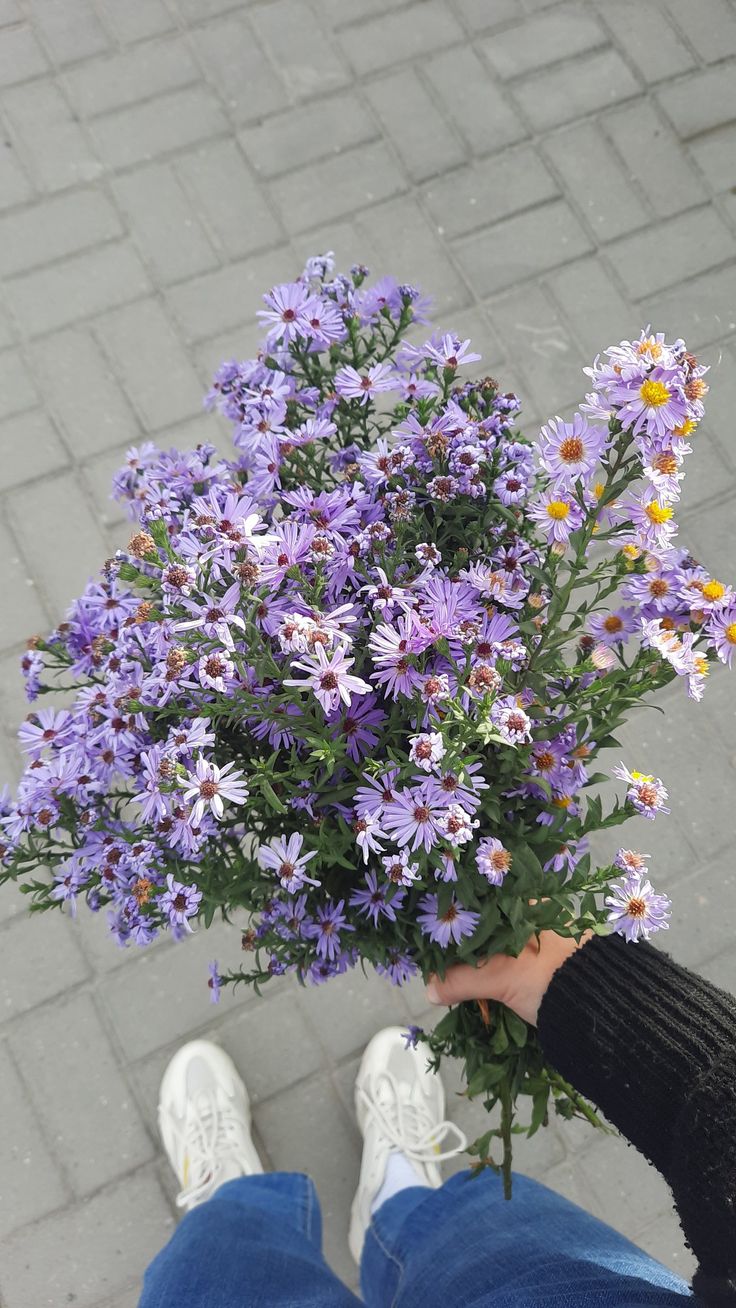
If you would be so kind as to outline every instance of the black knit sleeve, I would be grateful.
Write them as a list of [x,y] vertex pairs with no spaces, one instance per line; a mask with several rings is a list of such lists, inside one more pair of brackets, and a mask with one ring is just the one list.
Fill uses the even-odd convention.
[[551,1064],[598,1108],[658,1169],[671,1187],[685,1236],[700,1265],[692,1286],[703,1303],[736,1305],[736,999],[675,963],[664,953],[644,943],[630,944],[617,935],[595,938],[570,957],[554,976],[541,1005],[538,1030],[542,1047]]

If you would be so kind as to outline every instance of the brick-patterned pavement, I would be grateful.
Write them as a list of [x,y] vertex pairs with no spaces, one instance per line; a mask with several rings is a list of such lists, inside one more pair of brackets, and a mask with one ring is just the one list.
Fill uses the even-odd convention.
[[[56,622],[95,565],[126,538],[121,514],[107,499],[110,478],[129,444],[150,436],[164,445],[225,437],[200,403],[214,365],[252,350],[259,292],[298,271],[305,254],[334,247],[343,266],[359,260],[433,292],[438,322],[472,337],[491,369],[524,397],[526,422],[571,409],[584,390],[580,366],[607,344],[648,324],[686,338],[711,364],[712,393],[685,490],[682,535],[706,564],[733,573],[736,475],[736,8],[731,0],[617,0],[617,4],[501,0],[0,0],[0,269],[4,293],[0,321],[0,541],[4,592],[0,676],[3,703],[2,774],[19,770],[12,729],[25,711],[16,664],[25,637]],[[330,1258],[355,1281],[345,1244],[346,1208],[357,1175],[358,1140],[350,1109],[352,1076],[362,1044],[379,1025],[423,1013],[423,996],[352,978],[312,992],[279,982],[268,999],[241,998],[211,1010],[202,972],[209,957],[238,962],[238,932],[220,926],[184,945],[118,953],[95,920],[26,919],[18,894],[0,894],[0,1285],[4,1308],[132,1308],[141,1271],[174,1226],[173,1184],[154,1132],[159,1072],[179,1040],[206,1031],[234,1054],[252,1090],[259,1143],[273,1166],[309,1169],[321,1188]],[[736,882],[731,840],[736,754],[732,689],[716,674],[701,708],[670,692],[666,718],[647,710],[622,733],[627,757],[668,780],[674,813],[639,837],[657,857],[655,879],[675,897],[672,950],[716,980],[735,987]],[[605,1217],[675,1268],[690,1268],[663,1183],[622,1142],[577,1128],[548,1130],[519,1151],[519,1164]],[[480,1114],[458,1099],[454,1111],[472,1129]]]

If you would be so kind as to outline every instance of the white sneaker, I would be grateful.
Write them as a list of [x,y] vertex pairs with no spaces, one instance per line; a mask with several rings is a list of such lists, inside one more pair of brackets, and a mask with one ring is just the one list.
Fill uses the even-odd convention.
[[[354,1259],[359,1264],[373,1203],[384,1181],[389,1155],[395,1151],[404,1155],[416,1173],[417,1185],[438,1188],[443,1181],[438,1163],[462,1152],[467,1146],[467,1139],[457,1126],[445,1119],[445,1095],[440,1077],[428,1070],[426,1053],[406,1045],[405,1035],[399,1027],[381,1030],[366,1047],[356,1080],[355,1099],[357,1120],[364,1139],[359,1185],[352,1205],[349,1244]],[[454,1134],[457,1143],[442,1151],[439,1144],[447,1134]]]
[[188,1210],[208,1199],[219,1185],[238,1176],[260,1174],[264,1169],[251,1137],[251,1114],[247,1091],[230,1057],[219,1047],[207,1041],[196,1040],[181,1047],[168,1064],[161,1083],[158,1112],[160,1133],[169,1159],[181,1186],[176,1204]]

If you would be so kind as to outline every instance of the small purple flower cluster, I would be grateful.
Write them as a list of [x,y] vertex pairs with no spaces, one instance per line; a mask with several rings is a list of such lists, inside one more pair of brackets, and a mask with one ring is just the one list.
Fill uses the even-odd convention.
[[[223,460],[209,444],[190,452],[132,449],[113,487],[138,523],[127,550],[108,563],[48,640],[36,640],[22,661],[29,699],[70,676],[77,688],[71,708],[34,710],[19,732],[29,761],[15,801],[0,819],[4,875],[26,879],[44,864],[52,881],[26,884],[36,901],[105,908],[117,943],[147,944],[164,928],[179,937],[220,911],[244,908],[254,917],[243,944],[257,954],[256,980],[292,969],[317,984],[365,960],[396,984],[467,951],[522,947],[554,889],[561,927],[568,929],[574,896],[606,889],[617,868],[591,871],[586,835],[628,815],[667,812],[661,781],[623,768],[627,799],[606,819],[585,796],[593,760],[625,678],[626,704],[682,673],[698,698],[710,656],[730,662],[736,639],[734,595],[673,544],[672,510],[691,433],[701,417],[705,369],[678,343],[651,336],[614,348],[590,370],[595,390],[571,422],[553,418],[533,443],[515,429],[520,402],[490,378],[464,383],[459,369],[478,360],[467,341],[446,333],[409,344],[407,330],[425,321],[426,304],[417,290],[386,277],[369,287],[362,267],[337,277],[328,255],[264,296],[265,343],[256,359],[222,365],[207,400],[233,423],[234,456]],[[663,904],[634,868],[617,894],[609,920],[632,939],[665,924]],[[606,918],[592,902],[576,922],[579,931]],[[589,558],[595,539],[616,544],[601,563]],[[225,980],[213,964],[209,982],[215,1000]],[[608,611],[597,600],[619,587],[619,603]],[[635,634],[643,639],[628,663],[622,647]],[[594,599],[580,602],[576,588],[593,583]],[[643,477],[648,490],[619,501]]]

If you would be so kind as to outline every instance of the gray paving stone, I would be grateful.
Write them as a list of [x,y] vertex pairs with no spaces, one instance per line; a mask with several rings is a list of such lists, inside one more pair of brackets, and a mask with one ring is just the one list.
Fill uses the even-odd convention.
[[3,561],[3,595],[5,612],[0,641],[0,646],[5,649],[21,644],[30,636],[43,630],[48,622],[37,593],[33,579],[29,576],[26,564],[20,557],[16,544],[4,524],[0,521],[0,557]]
[[491,28],[523,17],[523,7],[522,0],[497,0],[491,8],[484,0],[459,0],[455,7],[469,31],[479,33]]
[[39,394],[32,377],[18,350],[8,350],[0,353],[0,417],[5,418],[34,406],[39,401]]
[[101,156],[112,168],[122,168],[151,159],[168,152],[222,134],[226,129],[226,120],[214,95],[203,85],[195,85],[94,119],[89,126]]
[[102,165],[84,131],[74,119],[58,88],[50,81],[37,81],[10,89],[3,95],[3,103],[11,128],[17,152],[41,188],[51,191],[96,179],[102,173]]
[[173,1231],[174,1220],[153,1171],[143,1170],[102,1190],[92,1197],[19,1231],[6,1241],[1,1279],[6,1308],[23,1308],[43,1304],[45,1308],[66,1308],[72,1301],[76,1308],[92,1308],[104,1296],[110,1297],[130,1285],[131,1279],[142,1276],[143,1271]]
[[63,431],[67,445],[78,459],[84,459],[110,447],[133,442],[139,434],[135,418],[99,346],[90,332],[83,328],[71,328],[42,338],[34,343],[31,356],[43,381],[46,401],[53,416]]
[[449,258],[446,249],[422,214],[419,205],[412,197],[402,197],[372,208],[358,219],[357,226],[364,236],[368,247],[375,250],[377,261],[374,265],[375,273],[381,268],[391,268],[394,276],[401,281],[405,280],[422,288],[430,288],[436,315],[447,314],[466,307],[469,302],[468,290]]
[[[688,71],[696,63],[693,54],[673,26],[668,23],[660,8],[638,5],[636,0],[620,0],[616,7],[615,18],[610,24],[614,39],[647,82],[652,84]],[[599,0],[598,7],[603,19],[612,18],[612,12]]]
[[656,214],[661,217],[666,217],[701,203],[705,196],[703,184],[669,126],[649,101],[639,101],[607,115],[602,121],[603,129],[611,139],[629,170],[630,177],[635,178]]
[[736,53],[736,15],[728,0],[706,0],[696,13],[684,0],[664,0],[664,6],[700,57],[707,62],[717,62]]
[[159,34],[172,28],[174,20],[163,0],[126,0],[126,5],[121,5],[115,0],[97,0],[97,8],[107,27],[121,43],[133,42]]
[[31,28],[25,25],[19,25],[8,29],[2,36],[0,43],[0,86],[11,85],[48,72],[48,62]]
[[6,1127],[0,1139],[0,1238],[4,1238],[12,1231],[49,1213],[70,1199],[68,1188],[43,1138],[39,1122],[30,1104],[27,1087],[22,1081],[6,1046],[3,1042],[0,1046],[0,1107]]
[[370,84],[365,92],[383,126],[384,132],[395,145],[408,175],[414,182],[422,182],[463,162],[465,158],[465,149],[434,104],[417,74],[409,69],[400,71]]
[[457,244],[456,251],[461,267],[484,296],[500,291],[563,263],[570,262],[591,249],[591,242],[568,205],[562,200],[545,204],[498,223],[479,234]]
[[733,64],[728,63],[719,67],[698,72],[661,89],[658,93],[658,99],[680,136],[685,140],[724,124],[730,123],[736,115],[736,81]]
[[73,938],[68,921],[57,910],[41,915],[30,915],[26,912],[4,925],[1,932],[4,964],[0,984],[0,1023],[24,1013],[85,979],[89,970]]
[[63,64],[91,56],[106,48],[108,43],[104,30],[97,17],[91,0],[64,0],[63,6],[52,0],[29,0],[29,13],[55,64]]
[[136,253],[126,243],[113,243],[69,258],[65,262],[44,267],[9,280],[6,285],[10,306],[26,334],[33,337],[101,312],[111,305],[125,303],[147,293],[150,285],[146,272]]
[[522,75],[608,44],[608,34],[589,7],[581,3],[554,9],[494,34],[484,41],[481,48],[497,74],[504,79]]
[[597,125],[586,122],[552,136],[545,144],[544,149],[580,212],[598,241],[607,241],[643,226],[649,220],[649,214]]
[[224,99],[229,112],[235,121],[242,124],[285,108],[289,101],[286,89],[271,66],[251,26],[239,17],[233,17],[199,29],[195,47],[215,89]]
[[[184,87],[199,80],[201,73],[182,35],[161,41],[148,42],[125,51],[98,58],[68,70],[64,78],[64,84],[70,99],[80,116],[88,117],[122,108],[142,100]],[[127,7],[119,6],[119,11],[128,12]]]
[[535,129],[540,130],[559,125],[635,96],[640,90],[639,84],[616,50],[602,50],[579,58],[571,69],[566,65],[557,66],[514,84],[513,95]]
[[122,236],[123,232],[119,216],[104,194],[97,190],[86,189],[49,198],[0,219],[0,275],[7,276],[41,264],[46,264],[94,245]]
[[448,7],[436,0],[424,0],[421,4],[413,5],[347,29],[341,34],[341,43],[357,74],[362,75],[378,71],[405,60],[419,58],[446,47],[462,39],[463,32]]
[[636,334],[638,323],[637,313],[627,303],[599,258],[591,256],[549,274],[545,280],[582,348],[583,365],[608,345]]
[[736,238],[711,206],[677,216],[664,223],[621,239],[608,249],[607,254],[632,300],[638,300],[730,260],[736,253]]
[[355,146],[365,144],[379,137],[379,128],[359,98],[354,93],[345,93],[302,105],[244,128],[239,135],[245,153],[258,173],[269,178],[297,167],[301,167]]
[[131,404],[146,429],[153,430],[169,425],[200,410],[202,403],[201,389],[187,356],[158,301],[148,299],[114,312],[99,320],[96,326],[96,332]]
[[[60,620],[71,601],[77,597],[92,574],[96,574],[107,556],[104,541],[78,481],[69,471],[19,490],[13,496],[8,511],[12,525],[28,563],[51,612]],[[43,533],[38,530],[38,522],[44,522]]]
[[0,422],[0,449],[2,453],[2,470],[0,474],[0,490],[7,490],[44,475],[60,470],[68,464],[69,457],[50,421],[41,410],[31,410]]
[[587,380],[583,374],[579,347],[573,340],[548,294],[539,286],[533,285],[523,290],[516,290],[494,299],[489,306],[490,316],[510,357],[518,359],[528,380],[525,396],[530,395],[538,408],[548,411],[549,415],[577,406],[585,393]]
[[324,1224],[324,1252],[333,1269],[350,1284],[355,1285],[358,1274],[349,1254],[347,1240],[350,1206],[357,1185],[360,1158],[357,1129],[351,1116],[345,1111],[327,1073],[322,1074],[283,1092],[255,1108],[254,1117],[274,1170],[307,1172],[315,1182],[320,1199]]
[[716,272],[707,273],[690,281],[685,296],[680,286],[675,286],[659,295],[649,297],[641,306],[645,320],[658,324],[656,329],[683,336],[692,349],[700,350],[736,331],[736,268],[729,266]]
[[261,296],[265,289],[298,272],[290,252],[284,247],[267,254],[229,265],[220,271],[197,278],[170,289],[166,295],[166,301],[186,340],[191,343],[204,340],[238,326],[245,320],[255,321],[255,313],[262,303]]
[[427,76],[443,101],[445,111],[472,151],[477,154],[488,153],[519,142],[529,133],[508,100],[488,76],[480,59],[473,49],[463,46],[442,52],[425,64]]
[[148,1161],[153,1155],[153,1145],[137,1112],[131,1091],[118,1068],[115,1055],[89,993],[40,1009],[11,1034],[10,1046],[37,1113],[42,1119],[49,1139],[76,1196],[80,1198]]
[[[337,30],[355,23],[359,23],[366,18],[366,8],[364,0],[319,0],[319,7],[331,29]],[[407,6],[412,0],[373,0],[371,7],[371,13],[373,17],[380,13],[387,13]]]
[[436,222],[438,233],[449,240],[464,235],[556,196],[559,186],[536,151],[531,146],[522,146],[516,150],[505,152],[433,180],[422,190],[423,201]]
[[[223,258],[228,260],[240,258],[280,242],[284,238],[281,225],[247,166],[237,145],[225,140],[181,157],[176,162],[175,170],[191,196]],[[189,275],[197,270],[190,266]]]
[[20,0],[0,0],[0,25],[9,25],[21,21],[24,16],[20,6]]
[[663,1215],[669,1215],[672,1209],[671,1194],[665,1182],[649,1163],[619,1136],[600,1137],[576,1162],[585,1180],[594,1194],[600,1216],[616,1229],[633,1240],[638,1240],[638,1235],[644,1224]]
[[[240,927],[219,922],[206,931],[199,932],[171,949],[143,951],[131,966],[115,970],[100,981],[98,991],[114,1032],[126,1058],[132,1060],[142,1058],[161,1046],[190,1035],[207,1025],[214,1017],[207,981],[208,962],[217,957],[223,970],[241,966]],[[257,996],[240,986],[237,997],[242,1004],[257,1002]],[[141,1024],[140,1015],[146,1011],[147,1021]]]
[[716,193],[733,188],[736,184],[736,126],[731,125],[697,138],[691,142],[690,153],[695,160],[712,190]]
[[301,99],[342,87],[351,80],[344,60],[325,32],[319,27],[311,10],[296,0],[275,0],[267,6],[257,6],[252,9],[251,21],[287,88],[291,98]]
[[14,145],[12,141],[8,141],[8,145],[0,156],[0,209],[26,202],[34,197],[34,189],[27,173],[14,152]]
[[270,191],[278,207],[286,230],[293,233],[303,232],[319,222],[336,219],[385,199],[406,189],[406,181],[387,146],[382,141],[354,149],[270,181]]
[[692,1252],[685,1246],[683,1233],[675,1213],[664,1213],[653,1222],[634,1235],[635,1243],[651,1256],[678,1273],[689,1282],[694,1274],[697,1264]]
[[732,498],[724,503],[710,504],[708,513],[703,514],[694,522],[688,525],[688,542],[692,541],[694,550],[704,566],[716,572],[723,571],[725,565],[730,558],[729,547],[736,518],[736,503]]
[[307,1016],[313,1029],[317,1030],[326,1049],[332,1058],[336,1061],[361,1050],[373,1033],[384,1026],[405,1026],[411,1018],[399,988],[392,985],[375,973],[366,977],[358,968],[330,985],[301,987],[291,996],[296,1008]]
[[165,285],[217,266],[218,261],[214,249],[197,215],[195,208],[182,188],[170,164],[152,164],[125,175],[115,182],[114,190],[118,203],[129,220],[131,236],[155,280]]

